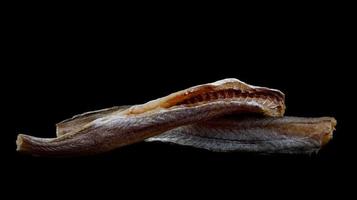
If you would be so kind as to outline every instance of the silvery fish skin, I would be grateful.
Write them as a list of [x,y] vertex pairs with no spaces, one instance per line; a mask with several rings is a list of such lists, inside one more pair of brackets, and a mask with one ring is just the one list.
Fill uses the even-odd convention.
[[274,118],[268,117],[253,117],[233,119],[227,118],[221,118],[201,123],[193,124],[176,128],[157,136],[146,139],[147,142],[161,142],[178,144],[218,152],[250,152],[266,154],[274,153],[285,154],[308,154],[316,152],[332,138],[336,123],[336,119],[329,117],[313,118],[291,117]]

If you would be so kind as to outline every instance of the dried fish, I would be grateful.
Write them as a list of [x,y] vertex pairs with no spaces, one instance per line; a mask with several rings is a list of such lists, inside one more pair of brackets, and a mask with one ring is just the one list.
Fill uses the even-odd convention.
[[[236,79],[226,79],[212,83],[195,86],[140,105],[117,107],[81,114],[57,124],[57,138],[40,138],[23,134],[19,134],[16,142],[18,151],[34,155],[47,156],[71,156],[96,154],[109,151],[123,146],[142,141],[150,137],[157,136],[148,141],[167,141],[168,137],[177,139],[169,142],[193,146],[189,144],[195,139],[188,140],[179,136],[185,132],[188,137],[199,136],[201,144],[195,146],[217,151],[223,151],[236,150],[247,151],[254,146],[245,148],[239,147],[229,148],[227,143],[220,143],[221,149],[209,139],[198,134],[208,127],[213,128],[208,132],[216,134],[215,130],[219,130],[208,120],[216,119],[225,120],[224,116],[235,114],[255,114],[267,117],[271,117],[258,122],[284,116],[285,109],[285,96],[281,91],[247,84]],[[268,137],[269,133],[274,131],[287,137],[298,138],[305,134],[314,139],[318,133],[309,130],[313,127],[321,131],[320,122],[312,126],[303,126],[294,132],[289,130],[295,130],[298,118],[282,118],[280,120],[291,121],[286,124],[280,123],[279,119],[275,119],[276,129],[270,131],[271,126],[263,127],[259,137]],[[242,122],[237,120],[232,128],[238,134],[253,130],[259,132],[256,128],[261,124],[239,131],[236,124]],[[323,144],[318,145],[319,138],[314,146],[305,144],[304,148],[315,149]],[[264,143],[260,151],[274,152],[273,149],[267,149]],[[248,134],[243,134],[248,136],[247,141],[254,141]],[[330,127],[334,126],[334,122],[331,118]],[[278,149],[285,149],[278,147],[275,152],[284,151]],[[198,131],[185,131],[193,128]]]

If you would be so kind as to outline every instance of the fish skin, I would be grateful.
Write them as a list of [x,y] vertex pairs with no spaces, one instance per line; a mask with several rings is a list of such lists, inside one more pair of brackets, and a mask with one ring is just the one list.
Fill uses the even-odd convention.
[[282,154],[309,154],[318,150],[332,139],[332,135],[336,125],[336,119],[329,117],[312,118],[294,117],[270,118],[253,117],[236,119],[222,118],[196,124],[189,125],[176,128],[157,136],[146,139],[147,142],[161,142],[178,144],[218,152],[251,152],[267,154],[273,153]]

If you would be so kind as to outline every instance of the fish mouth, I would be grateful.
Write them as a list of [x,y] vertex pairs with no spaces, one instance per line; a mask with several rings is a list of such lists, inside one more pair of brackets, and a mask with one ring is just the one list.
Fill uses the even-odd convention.
[[141,105],[134,106],[121,113],[127,115],[133,115],[150,114],[154,112],[162,112],[180,109],[186,109],[222,103],[231,103],[235,105],[245,107],[248,112],[259,113],[263,113],[268,116],[283,116],[285,109],[285,96],[281,91],[263,87],[253,86],[240,81],[237,79],[224,79],[224,80],[208,84],[200,85],[177,92],[170,95]]

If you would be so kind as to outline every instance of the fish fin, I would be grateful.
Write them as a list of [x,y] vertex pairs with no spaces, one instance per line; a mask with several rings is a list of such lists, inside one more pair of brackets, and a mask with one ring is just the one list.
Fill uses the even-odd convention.
[[81,130],[84,125],[89,123],[99,118],[109,114],[112,113],[119,111],[124,110],[130,107],[131,106],[126,105],[124,106],[117,106],[109,108],[93,111],[87,112],[82,114],[76,115],[71,118],[65,120],[56,124],[56,133],[57,137],[59,137],[70,132],[75,132]]

